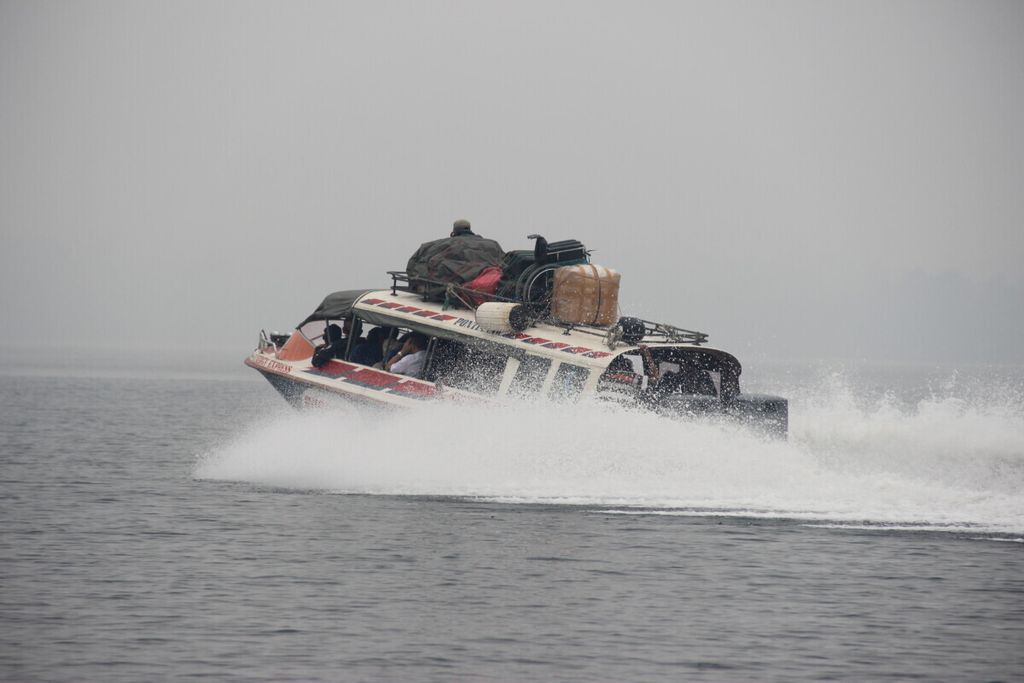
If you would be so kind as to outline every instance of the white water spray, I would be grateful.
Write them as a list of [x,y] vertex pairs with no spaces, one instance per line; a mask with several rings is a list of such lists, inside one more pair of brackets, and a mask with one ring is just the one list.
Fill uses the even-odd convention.
[[830,523],[1024,534],[1024,413],[1019,402],[985,404],[952,397],[931,397],[905,407],[885,397],[868,406],[859,405],[841,382],[793,401],[789,442],[766,440],[738,428],[711,423],[674,421],[642,413],[626,413],[599,406],[522,405],[513,409],[436,405],[393,414],[366,413],[347,407],[318,413],[280,417],[246,428],[233,442],[201,457],[195,473],[198,478],[243,481],[272,487],[350,493],[478,497],[508,502],[582,504],[647,512],[788,518]]

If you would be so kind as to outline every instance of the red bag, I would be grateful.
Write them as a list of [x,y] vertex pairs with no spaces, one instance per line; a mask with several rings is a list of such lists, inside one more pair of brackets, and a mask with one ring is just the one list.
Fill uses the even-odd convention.
[[[497,266],[488,266],[475,278],[471,281],[463,285],[464,288],[492,295],[496,293],[498,285],[503,273],[502,269]],[[492,299],[490,297],[469,295],[469,299],[473,304],[478,306],[483,303]]]

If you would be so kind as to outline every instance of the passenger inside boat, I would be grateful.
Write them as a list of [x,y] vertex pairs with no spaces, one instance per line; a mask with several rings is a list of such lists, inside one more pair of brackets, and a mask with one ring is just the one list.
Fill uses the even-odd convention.
[[371,366],[383,360],[383,346],[387,329],[382,327],[375,327],[367,333],[365,341],[356,345],[353,350],[350,358],[350,362]]
[[389,360],[400,349],[405,340],[400,336],[400,332],[398,328],[390,327],[385,327],[384,337],[382,343],[382,360],[374,365],[375,368],[383,369],[385,360]]
[[638,400],[653,407],[688,397],[703,397],[707,399],[726,400],[739,393],[739,366],[731,358],[701,350],[674,348],[659,349],[641,348],[638,355],[623,354],[613,359],[599,380],[598,389],[604,398],[619,400]]
[[400,351],[385,364],[385,369],[392,373],[405,375],[416,378],[421,378],[426,364],[427,348],[429,341],[425,334],[417,332],[411,332],[407,337]]
[[678,393],[694,395],[717,396],[718,390],[708,370],[702,368],[691,358],[685,357],[680,360],[676,370],[668,370],[663,373],[658,385],[659,392],[667,393]]
[[366,342],[360,335],[362,327],[361,322],[350,317],[342,319],[340,327],[337,323],[328,322],[321,337],[323,343],[315,347],[314,353],[311,362],[314,367],[321,367],[331,358],[344,359],[350,348],[355,348]]
[[311,362],[314,367],[321,367],[329,360],[333,358],[339,358],[343,356],[345,351],[346,346],[343,341],[342,330],[337,324],[331,323],[326,326],[323,335],[324,343],[317,347],[312,358]]
[[349,346],[349,338],[353,336],[352,345],[353,347],[365,341],[361,335],[362,327],[362,321],[350,317],[345,317],[342,322],[342,338],[345,344],[346,350]]
[[325,341],[325,346],[334,345],[341,341],[342,337],[342,328],[334,323],[330,323],[325,327],[325,331],[323,337]]
[[657,360],[660,379],[650,387],[657,394],[663,396],[677,394],[697,396],[705,396],[726,399],[739,393],[739,366],[727,357],[707,352],[685,349],[665,349],[658,355]]
[[395,327],[391,338],[383,344],[382,361],[374,366],[386,370],[389,364],[401,350],[410,333],[409,329],[404,331]]

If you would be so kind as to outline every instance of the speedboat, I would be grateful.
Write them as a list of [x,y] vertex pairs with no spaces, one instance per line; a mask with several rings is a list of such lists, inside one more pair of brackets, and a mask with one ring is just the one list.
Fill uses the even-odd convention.
[[[501,296],[472,288],[471,284],[434,281],[391,270],[391,288],[338,291],[328,295],[290,334],[260,332],[258,346],[244,362],[261,373],[296,408],[324,407],[335,399],[395,409],[413,408],[428,400],[504,404],[534,400],[583,402],[593,400],[676,418],[734,420],[783,439],[788,431],[788,401],[782,397],[742,393],[740,387],[741,364],[733,355],[708,345],[705,333],[631,317],[570,319],[558,310],[558,289],[551,283],[564,263],[535,259]],[[389,371],[383,362],[370,363],[360,352],[362,344],[379,344],[382,359],[390,342],[412,333],[427,341],[424,361],[416,377]],[[599,266],[583,265],[577,268],[593,269],[600,280]],[[343,325],[348,335],[330,338]],[[607,309],[608,291],[599,303]]]

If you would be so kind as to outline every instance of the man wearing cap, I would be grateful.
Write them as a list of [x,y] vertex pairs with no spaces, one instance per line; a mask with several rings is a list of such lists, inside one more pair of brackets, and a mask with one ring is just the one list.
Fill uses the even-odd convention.
[[454,221],[450,236],[423,243],[410,258],[406,267],[406,273],[412,290],[432,301],[444,301],[447,296],[447,286],[451,284],[460,285],[474,280],[486,267],[499,267],[504,257],[504,252],[497,241],[481,237],[473,232],[468,220],[461,219]]
[[470,222],[464,219],[459,219],[454,222],[452,231],[450,236],[454,237],[466,235],[474,235],[471,229]]

